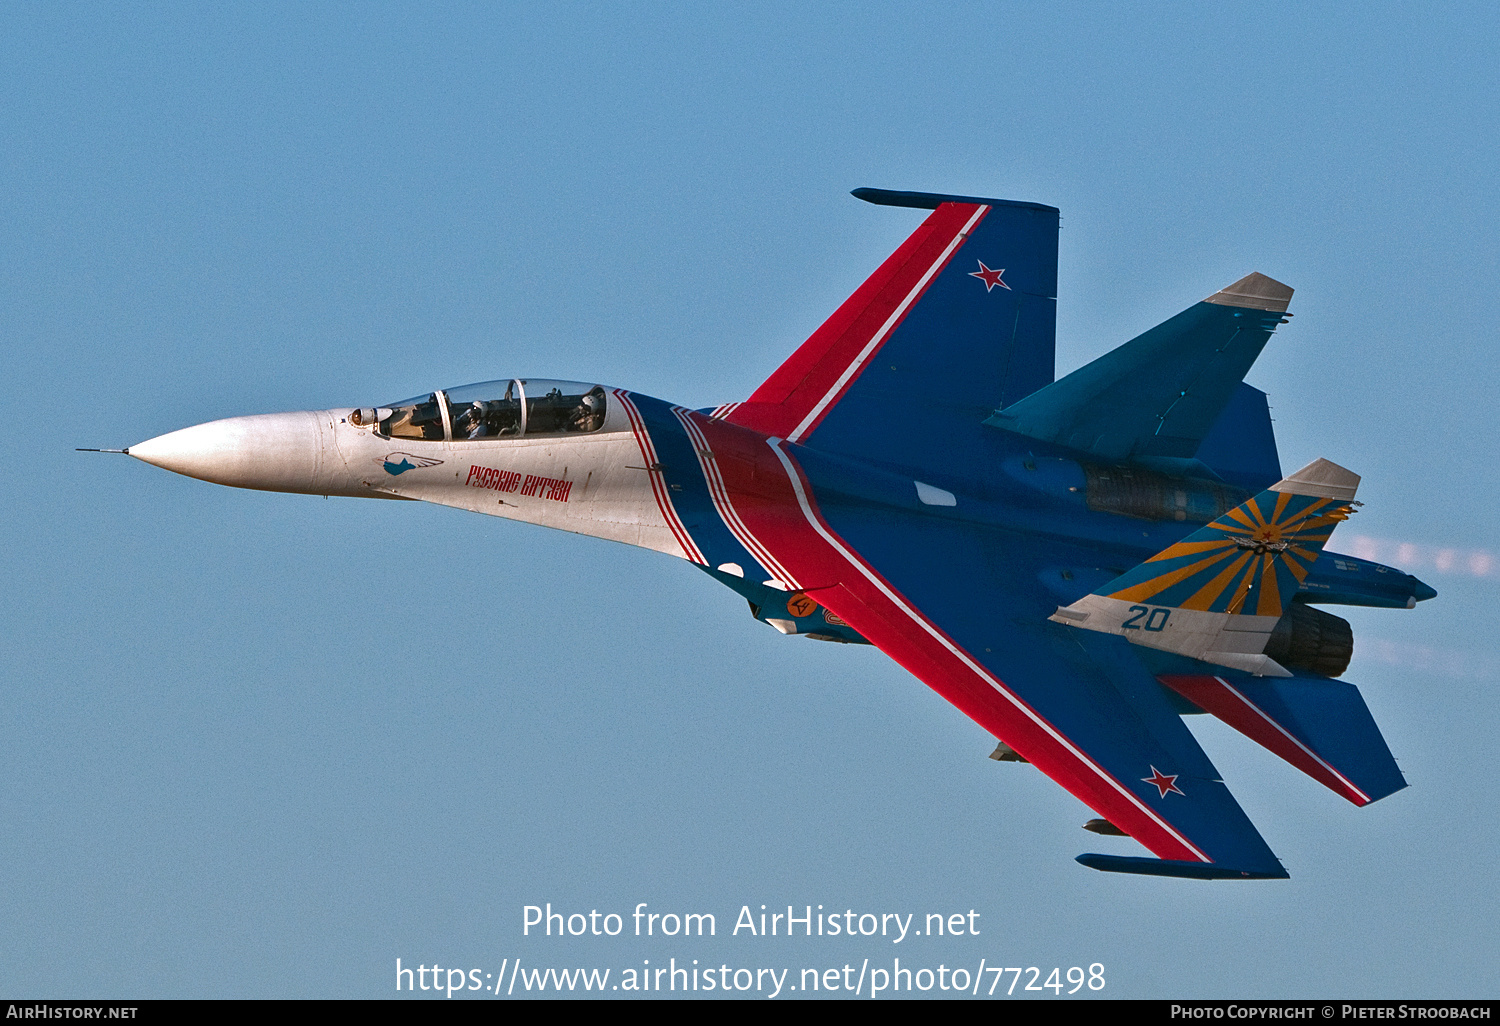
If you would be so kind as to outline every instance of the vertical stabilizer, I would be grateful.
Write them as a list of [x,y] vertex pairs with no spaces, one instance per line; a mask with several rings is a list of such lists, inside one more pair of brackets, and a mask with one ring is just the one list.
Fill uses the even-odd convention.
[[1224,480],[1254,493],[1264,489],[1283,476],[1266,394],[1242,381],[1198,448],[1195,458]]
[[1191,458],[1198,451],[1286,312],[1293,289],[1264,275],[1254,272],[1083,367],[992,415],[986,424],[1119,463],[1141,457]]
[[1125,636],[1130,642],[1261,675],[1288,676],[1290,672],[1265,653],[1268,641],[1336,525],[1350,515],[1359,476],[1322,458],[1291,475],[1108,584],[1055,613],[1050,619],[1077,627]]
[[1258,272],[1253,272],[1204,300],[1204,302],[1233,307],[1262,310],[1275,313],[1285,313],[1294,292],[1293,288]]

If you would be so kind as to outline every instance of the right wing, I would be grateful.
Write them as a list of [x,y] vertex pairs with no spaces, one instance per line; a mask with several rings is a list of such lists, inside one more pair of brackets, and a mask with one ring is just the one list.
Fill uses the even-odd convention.
[[[1117,856],[1088,856],[1080,860],[1096,868],[1188,876],[1262,878],[1286,873],[1221,780],[1220,775],[1167,700],[1162,688],[1122,639],[1063,628],[1045,621],[1040,584],[1033,590],[985,573],[948,574],[938,567],[982,565],[995,557],[1012,567],[1041,561],[1024,559],[1020,540],[982,537],[936,521],[914,531],[912,523],[902,525],[903,543],[893,544],[885,519],[840,509],[829,516],[840,524],[829,554],[853,569],[834,590],[812,592],[843,620],[1111,823],[1135,838],[1162,860],[1123,861]],[[878,552],[879,570],[855,552]]]
[[[1071,630],[1046,619],[1059,602],[1047,579],[1071,586],[1058,567],[1087,566],[1088,554],[918,511],[914,489],[910,513],[856,501],[820,503],[798,462],[816,455],[774,439],[770,442],[783,473],[745,475],[734,460],[722,460],[736,515],[755,543],[773,554],[786,585],[808,594],[1113,824],[1146,845],[1159,859],[1088,855],[1080,861],[1100,869],[1198,877],[1267,878],[1287,875],[1168,702],[1164,691],[1121,638]],[[706,424],[705,436],[715,451],[730,428]]]

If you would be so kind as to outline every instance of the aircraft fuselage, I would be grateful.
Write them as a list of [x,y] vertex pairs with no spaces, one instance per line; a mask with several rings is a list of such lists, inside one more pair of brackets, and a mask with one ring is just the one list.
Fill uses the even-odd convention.
[[[962,489],[952,481],[922,482],[893,470],[815,450],[624,389],[607,389],[602,419],[591,431],[544,430],[508,437],[455,437],[455,408],[446,401],[427,438],[391,434],[389,409],[347,408],[230,418],[190,427],[130,447],[129,454],[157,466],[214,483],[270,491],[425,501],[643,547],[690,560],[746,594],[756,585],[792,590],[735,512],[737,504],[772,501],[794,475],[803,477],[821,504],[893,509],[1079,544],[1079,562],[1055,589],[1060,599],[1165,547],[1239,501],[1240,491],[1218,482],[1160,477],[1161,509],[1138,508],[1133,516],[1112,510],[1108,471],[992,429],[982,429],[993,441],[993,463]],[[1414,577],[1368,561],[1327,553],[1302,587],[1307,601],[1407,607],[1431,591]]]

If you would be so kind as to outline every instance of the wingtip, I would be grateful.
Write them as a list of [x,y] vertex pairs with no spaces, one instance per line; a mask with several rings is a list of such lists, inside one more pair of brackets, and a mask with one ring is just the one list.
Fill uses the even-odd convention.
[[1294,292],[1293,288],[1258,272],[1253,272],[1204,300],[1208,303],[1261,310],[1276,313],[1285,313]]
[[1279,863],[1254,869],[1233,868],[1216,863],[1205,863],[1163,859],[1086,853],[1076,857],[1075,861],[1087,867],[1103,872],[1208,880],[1231,879],[1288,879],[1289,875]]
[[1034,210],[1044,212],[1059,213],[1057,208],[1033,202],[961,195],[862,187],[851,190],[851,196],[872,204],[934,210],[945,203],[973,204]]

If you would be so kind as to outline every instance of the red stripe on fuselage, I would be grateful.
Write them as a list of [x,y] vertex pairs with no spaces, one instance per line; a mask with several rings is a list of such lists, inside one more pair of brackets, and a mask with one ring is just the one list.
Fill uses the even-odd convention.
[[706,566],[706,560],[690,536],[673,506],[664,476],[660,470],[655,469],[659,464],[654,447],[639,411],[624,390],[615,389],[614,393],[626,413],[639,448],[655,499],[663,518],[688,559]]
[[[718,456],[704,434],[698,422],[700,417],[706,425],[713,418],[701,418],[700,414],[675,406],[672,410],[679,420],[693,445],[713,503],[727,529],[761,566],[766,573],[794,589],[799,587],[797,580],[774,556],[747,527],[735,509],[720,469]],[[752,449],[760,446],[760,435],[742,439],[745,446]],[[731,432],[730,437],[744,436],[746,432]]]

